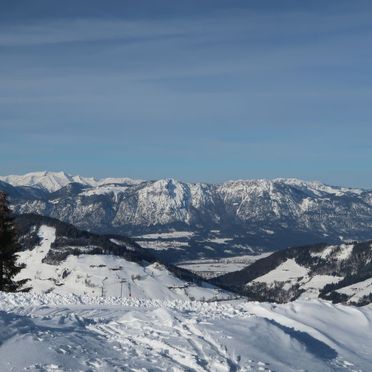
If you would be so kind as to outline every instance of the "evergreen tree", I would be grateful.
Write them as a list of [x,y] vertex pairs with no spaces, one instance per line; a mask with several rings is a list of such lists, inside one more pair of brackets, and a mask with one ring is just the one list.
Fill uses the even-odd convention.
[[6,291],[8,292],[15,291],[24,283],[12,281],[14,277],[22,268],[16,264],[17,256],[17,251],[19,251],[19,246],[17,242],[17,236],[7,198],[6,194],[0,191],[0,291]]

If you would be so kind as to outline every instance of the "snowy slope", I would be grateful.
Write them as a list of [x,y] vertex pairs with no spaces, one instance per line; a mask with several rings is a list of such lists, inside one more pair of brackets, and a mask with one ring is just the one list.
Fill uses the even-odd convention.
[[49,172],[43,171],[41,172],[33,172],[23,175],[18,175],[0,176],[0,180],[8,183],[14,186],[32,186],[44,189],[50,192],[54,192],[72,183],[78,183],[86,186],[95,187],[111,184],[135,184],[142,181],[134,180],[127,178],[111,178],[99,179],[83,177],[78,175],[73,176],[64,172]]
[[75,182],[80,183],[86,185],[92,185],[97,182],[92,178],[86,178],[78,176],[72,176],[67,174],[63,172],[32,172],[24,175],[12,175],[0,177],[0,181],[1,180],[10,184],[14,186],[32,186],[44,189],[48,191],[52,192],[56,191],[70,183]]
[[[91,245],[83,246],[73,246],[70,238],[68,245],[69,250],[73,249],[73,253],[65,255],[57,261],[49,258],[55,256],[52,247],[56,240],[56,230],[54,226],[44,224],[37,228],[37,233],[40,243],[19,253],[18,263],[25,266],[14,280],[28,279],[25,288],[30,288],[33,293],[73,294],[77,295],[131,297],[142,299],[199,299],[228,298],[230,295],[209,285],[198,286],[185,281],[177,277],[163,265],[157,262],[145,262],[141,264],[137,262],[131,262],[121,256],[110,254],[93,254],[97,248]],[[53,249],[62,252],[67,248],[62,246]],[[111,239],[112,244],[121,244],[117,240]]]
[[272,371],[281,372],[304,371],[369,371],[372,363],[372,307],[357,308],[334,305],[320,301],[300,301],[285,305],[275,305],[244,302],[201,303],[197,302],[133,300],[128,299],[24,294],[0,294],[0,370],[59,371],[198,371],[225,372],[232,371]]
[[215,284],[228,288],[256,300],[282,302],[292,301],[297,298],[322,298],[329,299],[335,302],[351,303],[361,305],[372,302],[372,241],[367,242],[332,245],[318,245],[292,248],[275,253],[259,260],[239,271],[226,274],[211,280]]
[[357,282],[347,286],[345,286],[336,290],[336,292],[346,296],[348,298],[348,302],[357,303],[361,302],[361,301],[365,302],[367,300],[362,300],[365,299],[369,297],[369,302],[372,302],[372,278],[368,278],[368,279]]

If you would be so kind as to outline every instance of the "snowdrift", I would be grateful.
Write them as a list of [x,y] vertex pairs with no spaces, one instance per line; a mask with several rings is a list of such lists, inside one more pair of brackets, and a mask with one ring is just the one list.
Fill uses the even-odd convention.
[[205,303],[194,301],[169,301],[110,298],[31,294],[0,294],[0,370],[61,371],[89,370],[94,371],[140,370],[159,371],[281,371],[286,372],[303,370],[312,371],[369,371],[372,364],[372,308],[368,306],[356,308],[350,306],[336,305],[317,300],[303,301],[282,305],[242,302],[225,302]]

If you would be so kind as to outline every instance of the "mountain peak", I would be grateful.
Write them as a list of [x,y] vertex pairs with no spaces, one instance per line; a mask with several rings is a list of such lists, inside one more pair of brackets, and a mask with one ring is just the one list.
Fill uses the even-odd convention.
[[22,175],[11,175],[3,177],[0,177],[0,179],[14,186],[31,186],[36,187],[47,190],[51,192],[56,191],[61,188],[72,182],[72,176],[69,175],[63,172],[37,171],[39,172],[32,172]]
[[97,179],[90,177],[83,177],[79,175],[73,175],[60,171],[56,172],[50,171],[38,171],[24,174],[25,175],[18,175],[0,176],[0,180],[8,183],[14,186],[28,186],[35,187],[46,190],[50,192],[55,192],[69,184],[76,182],[88,186],[95,187],[110,184],[133,184],[140,183],[141,181],[128,178],[110,178],[97,180]]

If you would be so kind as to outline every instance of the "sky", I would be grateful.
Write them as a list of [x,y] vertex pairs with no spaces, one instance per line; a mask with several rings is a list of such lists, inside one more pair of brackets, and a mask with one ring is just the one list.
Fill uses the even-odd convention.
[[172,177],[186,181],[220,182],[231,179],[290,177],[321,181],[329,184],[372,188],[372,2],[335,0],[324,1],[254,0],[167,0],[73,0],[0,0],[0,175],[19,174],[40,170],[60,171],[94,177],[123,176],[145,179]]

